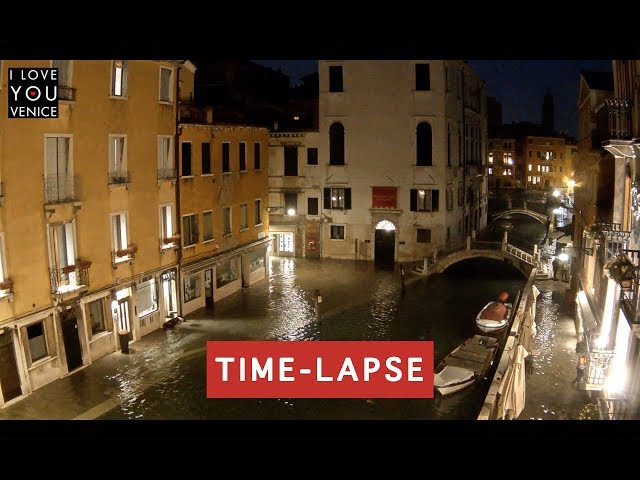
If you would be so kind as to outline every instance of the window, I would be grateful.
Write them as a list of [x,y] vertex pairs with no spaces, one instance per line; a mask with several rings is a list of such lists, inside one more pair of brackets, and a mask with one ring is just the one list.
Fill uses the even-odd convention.
[[528,170],[531,171],[532,171],[533,165],[531,164],[528,165]]
[[122,261],[129,259],[129,254],[123,253],[118,254],[119,251],[127,248],[129,244],[128,235],[128,216],[126,212],[116,213],[111,215],[112,225],[112,241],[116,255],[115,262]]
[[68,222],[49,225],[49,237],[51,253],[51,259],[52,263],[51,268],[58,270],[71,265],[75,265],[75,244],[74,227],[73,222]]
[[147,277],[136,286],[138,317],[142,317],[152,313],[158,310],[158,298],[157,285],[155,279],[152,277]]
[[330,153],[330,165],[345,165],[345,131],[343,126],[340,122],[335,122],[329,127]]
[[257,170],[261,169],[261,145],[259,142],[255,142],[254,145],[254,169]]
[[453,189],[449,187],[446,191],[446,206],[447,210],[452,210],[453,208]]
[[342,66],[329,66],[329,92],[343,92],[343,70]]
[[246,143],[244,142],[239,142],[239,170],[241,171],[245,171],[247,170],[246,163]]
[[191,162],[192,156],[192,144],[189,142],[182,142],[181,145],[182,160],[181,169],[181,176],[191,176],[192,174]]
[[489,164],[493,164],[493,154],[491,151],[489,154],[488,162]]
[[297,215],[297,196],[298,196],[297,192],[285,192],[284,194],[285,214]]
[[162,102],[172,102],[173,94],[172,96],[173,90],[172,86],[173,74],[173,70],[165,67],[160,67],[160,85],[159,100]]
[[200,297],[201,295],[201,289],[200,274],[196,274],[184,278],[184,301],[187,302]]
[[87,308],[92,336],[96,335],[107,330],[106,324],[106,320],[104,312],[104,307],[103,300],[99,299],[89,303]]
[[527,181],[530,182],[532,181],[532,177],[530,175],[527,177]]
[[222,173],[226,173],[230,172],[230,143],[226,142],[222,144]]
[[324,188],[324,209],[345,209],[343,210],[351,209],[351,188],[337,187],[339,188]]
[[199,238],[198,223],[198,215],[196,214],[183,215],[183,247],[186,247],[197,244]]
[[203,175],[212,173],[211,168],[211,147],[210,142],[203,142],[201,145],[201,152],[202,168],[201,172]]
[[461,183],[458,187],[458,206],[462,206],[464,202],[464,189],[462,184]]
[[62,201],[73,198],[74,194],[74,188],[72,164],[71,151],[71,137],[45,137],[46,166],[45,167],[45,196],[47,202],[53,202]]
[[334,240],[344,240],[345,238],[345,226],[343,225],[331,225],[330,234],[330,238]]
[[213,239],[212,213],[212,211],[205,211],[202,215],[203,219],[202,224],[203,222],[203,242],[208,241]]
[[241,204],[240,207],[240,230],[243,230],[248,228],[248,213],[247,204]]
[[541,170],[541,166],[539,163],[537,166],[537,171],[540,172]]
[[423,91],[430,90],[430,64],[415,64],[415,89],[419,91]]
[[316,148],[307,148],[307,164],[310,165],[318,165],[318,149]]
[[493,174],[493,169],[492,167],[488,167],[488,174],[491,175]]
[[503,154],[503,164],[507,164],[507,162],[508,156],[506,152],[504,153]]
[[255,212],[254,211],[255,219],[255,224],[256,226],[262,224],[261,215],[261,200],[257,198],[254,202],[254,206]]
[[319,215],[319,199],[314,197],[311,197],[307,199],[307,214],[315,216]]
[[431,125],[426,122],[421,122],[416,129],[416,165],[421,166],[432,166],[432,132]]
[[239,277],[237,265],[237,261],[234,259],[222,264],[216,266],[216,287],[220,288],[234,281],[238,280]]
[[26,327],[29,346],[29,350],[31,359],[31,363],[46,357],[48,354],[47,346],[45,336],[45,325],[43,320]]
[[118,135],[109,135],[109,176],[111,184],[124,183],[128,183],[127,166],[126,136]]
[[439,212],[439,190],[423,189],[410,189],[410,211]]
[[162,248],[169,248],[173,246],[175,242],[166,240],[172,238],[174,234],[173,221],[173,205],[169,204],[160,206],[160,236],[162,241]]
[[173,137],[167,136],[158,136],[158,179],[168,179],[175,178],[173,143]]
[[507,159],[507,164],[509,165],[513,165],[513,162],[512,155],[513,154],[509,153]]
[[224,207],[223,210],[223,235],[226,235],[231,234],[231,207]]
[[127,97],[127,60],[113,60],[112,65],[111,96],[120,97]]
[[419,228],[416,229],[417,235],[416,242],[419,243],[431,243],[431,229]]
[[298,176],[298,148],[294,146],[293,148],[288,146],[284,148],[284,176]]

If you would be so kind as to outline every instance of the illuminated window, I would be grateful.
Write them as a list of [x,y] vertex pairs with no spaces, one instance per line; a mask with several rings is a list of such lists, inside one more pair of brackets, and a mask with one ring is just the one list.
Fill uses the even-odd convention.
[[506,176],[507,175],[507,171],[506,168],[503,172],[503,176]]
[[493,174],[493,170],[492,167],[489,167],[488,170],[488,174],[491,175]]
[[112,78],[111,95],[119,97],[127,97],[127,60],[114,60],[112,64]]
[[528,170],[531,171],[532,171],[532,169],[533,165],[531,164],[528,165]]
[[173,98],[173,90],[172,86],[173,74],[173,70],[169,68],[164,67],[160,67],[160,83],[159,100],[162,102],[172,102]]
[[527,180],[530,184],[532,180],[532,178],[533,177],[529,176],[528,175]]
[[537,167],[537,171],[540,172],[541,171],[541,167],[538,163]]
[[508,156],[506,152],[504,153],[503,154],[503,163],[506,164],[507,164],[507,162]]
[[435,189],[410,189],[410,211],[438,212],[439,208],[439,190]]
[[351,188],[324,188],[324,209],[345,209],[343,210],[351,209]]
[[489,153],[489,157],[488,162],[489,164],[493,164],[493,153]]
[[511,176],[512,174],[512,172],[510,168],[508,171],[508,175]]

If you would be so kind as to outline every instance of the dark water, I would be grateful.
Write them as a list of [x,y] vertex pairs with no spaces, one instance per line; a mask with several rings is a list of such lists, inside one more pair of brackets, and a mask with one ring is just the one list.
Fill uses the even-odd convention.
[[[286,340],[434,340],[436,364],[450,351],[467,338],[478,332],[473,318],[488,300],[507,290],[513,298],[526,281],[520,274],[500,262],[485,260],[474,260],[454,265],[446,274],[420,280],[407,286],[403,298],[399,285],[397,272],[375,270],[372,265],[365,266],[374,277],[367,301],[324,317],[320,324],[310,320],[311,306],[302,289],[297,289],[293,259],[273,259],[272,269],[265,314],[267,318],[244,332],[245,338],[255,338],[257,330],[264,333],[259,337]],[[383,419],[475,419],[489,386],[486,380],[451,396],[432,399],[232,399],[206,399],[205,360],[203,354],[171,363],[170,372],[163,380],[145,388],[137,387],[121,406],[104,415],[102,419]],[[246,303],[235,307],[255,313],[255,309]]]

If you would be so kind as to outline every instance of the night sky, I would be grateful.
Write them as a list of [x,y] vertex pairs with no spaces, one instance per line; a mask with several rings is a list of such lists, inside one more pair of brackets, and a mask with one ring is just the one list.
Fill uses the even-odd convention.
[[[556,130],[576,137],[577,129],[577,98],[579,83],[579,75],[582,70],[612,71],[612,60],[470,60],[469,62],[483,80],[487,82],[489,94],[498,98],[503,106],[503,122],[522,121],[540,122],[543,95],[548,91],[554,96]],[[300,77],[317,70],[317,62],[313,60],[261,60],[256,63],[275,68],[280,68],[296,82]]]

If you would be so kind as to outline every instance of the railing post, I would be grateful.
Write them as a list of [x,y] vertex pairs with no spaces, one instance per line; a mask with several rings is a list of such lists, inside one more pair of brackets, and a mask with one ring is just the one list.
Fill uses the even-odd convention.
[[466,249],[469,250],[471,249],[471,238],[472,237],[468,236],[466,238]]
[[506,230],[504,230],[502,242],[502,250],[505,252],[508,241],[508,231]]
[[428,263],[429,265],[428,258],[429,257],[425,257],[427,256],[423,257],[423,273],[426,273],[428,269]]
[[434,261],[435,264],[437,262],[438,254],[438,248],[437,245],[434,249],[433,255]]
[[533,257],[536,257],[538,250],[538,245],[536,244],[534,244],[533,249]]

